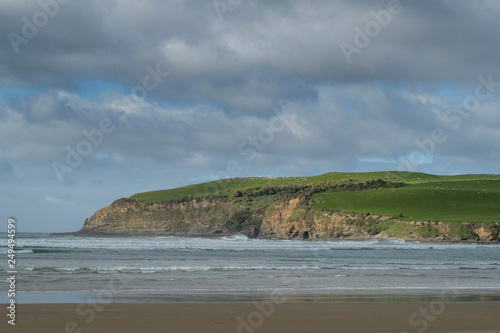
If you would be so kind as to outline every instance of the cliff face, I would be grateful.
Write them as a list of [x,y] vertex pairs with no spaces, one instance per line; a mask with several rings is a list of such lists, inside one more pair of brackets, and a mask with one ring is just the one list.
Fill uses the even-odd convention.
[[485,224],[481,223],[410,222],[397,220],[396,218],[365,214],[351,214],[313,209],[300,203],[299,198],[294,199],[274,202],[268,206],[257,209],[244,208],[232,202],[202,199],[176,203],[165,203],[143,204],[130,199],[121,199],[106,207],[99,210],[90,218],[86,220],[82,229],[75,235],[88,236],[134,236],[157,235],[188,236],[222,236],[237,233],[243,233],[252,238],[281,239],[308,239],[312,240],[341,239],[384,239],[392,237],[402,238],[406,240],[433,241],[451,241],[468,240],[489,242],[499,240],[500,223]]
[[178,203],[159,203],[147,204],[139,203],[133,200],[121,199],[110,205],[95,212],[91,218],[86,219],[83,228],[76,234],[83,235],[181,235],[185,236],[212,235],[222,235],[227,233],[222,222],[225,216],[231,216],[234,210],[234,205],[230,203],[205,201],[198,202],[193,201]]
[[392,217],[363,214],[346,214],[309,210],[298,205],[298,198],[272,207],[265,216],[262,225],[261,237],[275,239],[354,239],[358,240],[377,239],[385,239],[396,237],[411,241],[480,241],[485,242],[500,241],[500,223],[465,223],[421,221],[402,221]]

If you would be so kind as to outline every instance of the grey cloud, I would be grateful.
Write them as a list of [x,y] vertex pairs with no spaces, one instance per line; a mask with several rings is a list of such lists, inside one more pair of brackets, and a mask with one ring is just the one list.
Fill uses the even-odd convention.
[[[442,128],[448,137],[445,142],[436,144],[431,163],[419,165],[418,170],[433,173],[494,172],[498,165],[498,129],[500,125],[497,111],[500,104],[499,84],[494,84],[495,92],[455,130],[439,115],[474,93],[478,76],[491,74],[495,82],[500,82],[500,48],[497,42],[498,1],[401,0],[403,12],[392,16],[390,24],[347,62],[339,46],[341,42],[354,43],[355,27],[362,29],[374,18],[372,13],[387,9],[388,0],[328,1],[243,1],[220,19],[210,1],[72,1],[61,9],[27,44],[19,44],[19,54],[14,53],[6,34],[10,32],[21,34],[22,17],[31,18],[40,8],[37,1],[2,1],[0,5],[0,85],[21,93],[8,95],[0,90],[0,171],[11,183],[23,184],[23,188],[15,188],[18,198],[30,193],[29,199],[66,198],[77,201],[81,199],[97,209],[103,201],[137,192],[185,185],[190,179],[209,179],[225,168],[227,161],[237,160],[243,169],[239,176],[315,175],[327,171],[369,171],[396,167],[376,162],[381,159],[399,160],[419,148],[417,143],[428,139],[434,128]],[[61,185],[51,169],[51,161],[65,162],[66,146],[74,147],[85,138],[83,130],[98,129],[99,122],[108,117],[116,128],[70,173]],[[270,125],[276,109],[295,114],[288,127],[274,134],[272,140],[258,149],[249,142]],[[147,99],[139,100],[133,96],[134,88],[142,86],[149,66],[170,73],[154,89],[147,90]],[[252,161],[238,148],[242,144],[258,153]],[[86,199],[96,188],[107,188],[99,199]],[[74,230],[91,211],[81,208]],[[89,98],[84,89],[94,89],[98,93]],[[78,189],[77,199],[71,199],[72,190]],[[113,91],[101,91],[93,82]],[[8,197],[6,190],[0,196]]]
[[[496,4],[488,1],[468,2],[435,1],[401,2],[404,9],[360,54],[353,55],[353,63],[347,64],[338,46],[341,41],[353,43],[355,25],[361,28],[372,18],[370,12],[387,8],[387,1],[332,2],[328,1],[244,2],[227,15],[227,21],[220,22],[210,2],[188,1],[130,3],[125,6],[118,2],[88,1],[71,3],[60,8],[60,13],[49,22],[18,56],[14,55],[6,38],[1,41],[2,77],[12,82],[48,85],[58,88],[77,88],[71,79],[74,75],[122,82],[130,89],[142,81],[145,67],[159,64],[174,74],[152,93],[154,97],[180,101],[207,100],[227,109],[267,112],[275,100],[292,100],[296,98],[315,98],[313,85],[348,82],[369,82],[375,80],[392,80],[408,84],[437,81],[470,81],[483,71],[493,71],[498,65],[500,51],[496,44]],[[18,31],[22,23],[19,17],[32,15],[33,6],[3,13],[2,31]]]
[[52,91],[37,95],[37,96],[30,95],[26,100],[25,115],[27,120],[31,123],[50,125],[48,124],[54,125],[54,123],[59,121],[70,122],[75,119],[75,114],[72,108],[59,99],[56,92]]
[[6,178],[12,175],[13,175],[13,169],[11,164],[6,161],[0,161],[0,174],[2,178]]

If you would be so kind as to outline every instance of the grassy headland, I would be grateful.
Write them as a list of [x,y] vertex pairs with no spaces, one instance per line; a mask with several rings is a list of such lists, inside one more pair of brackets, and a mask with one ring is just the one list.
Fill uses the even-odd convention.
[[227,234],[236,232],[278,238],[364,238],[376,236],[386,237],[392,236],[410,239],[499,240],[500,222],[500,175],[471,175],[441,176],[411,172],[384,172],[350,173],[331,172],[326,174],[310,177],[268,177],[232,178],[171,189],[141,193],[115,201],[114,206],[122,205],[120,212],[116,211],[110,215],[100,214],[99,223],[88,221],[87,230],[96,230],[112,220],[115,226],[125,220],[120,226],[122,232],[140,230],[193,234]]
[[[483,222],[500,221],[500,175],[474,175],[440,176],[410,172],[387,172],[347,173],[333,172],[317,176],[303,177],[234,178],[186,186],[173,189],[139,193],[131,197],[139,202],[148,203],[182,199],[188,197],[219,196],[242,202],[246,198],[271,197],[285,193],[288,188],[294,189],[297,196],[311,191],[309,206],[318,208],[335,209],[389,216],[397,216],[407,221],[432,220],[447,222]],[[379,179],[400,185],[396,187],[339,191],[323,188],[328,185],[345,184],[356,184]],[[237,196],[240,191],[241,197]]]

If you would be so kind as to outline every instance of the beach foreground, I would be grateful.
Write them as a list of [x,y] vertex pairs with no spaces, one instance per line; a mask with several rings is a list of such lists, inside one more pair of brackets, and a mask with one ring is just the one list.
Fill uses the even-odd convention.
[[[206,333],[215,332],[287,332],[416,332],[423,328],[427,332],[500,332],[500,324],[498,315],[500,311],[500,303],[451,303],[447,304],[417,303],[284,303],[280,304],[264,303],[163,303],[159,304],[145,303],[117,303],[113,304],[85,304],[77,314],[78,304],[20,304],[17,308],[16,326],[7,325],[6,319],[0,326],[0,332],[91,332],[96,333],[125,332],[202,332]],[[414,326],[410,324],[412,313]]]

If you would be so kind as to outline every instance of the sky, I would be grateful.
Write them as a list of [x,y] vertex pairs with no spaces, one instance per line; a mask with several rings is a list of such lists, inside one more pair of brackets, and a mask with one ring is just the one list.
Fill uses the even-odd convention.
[[352,172],[398,170],[438,174],[499,173],[500,43],[498,37],[499,0],[431,0],[339,0],[251,0],[82,0],[1,0],[0,5],[0,203],[3,221],[13,216],[22,232],[52,232],[77,231],[94,212],[120,198],[146,191],[164,189],[229,177],[311,176],[333,171]]

